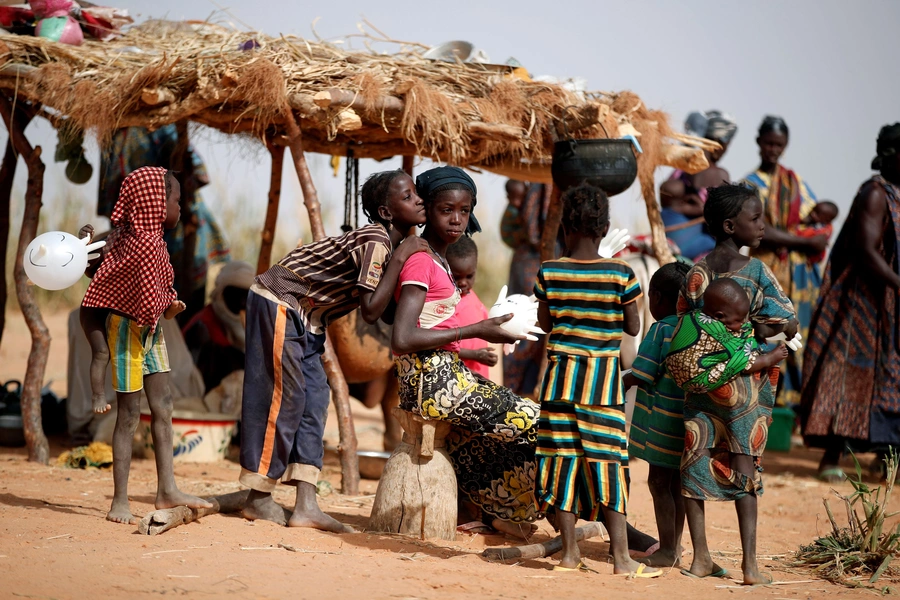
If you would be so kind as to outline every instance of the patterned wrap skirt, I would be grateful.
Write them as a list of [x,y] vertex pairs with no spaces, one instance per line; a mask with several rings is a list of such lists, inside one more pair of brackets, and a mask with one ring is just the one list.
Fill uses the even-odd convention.
[[[763,490],[760,459],[766,446],[768,429],[775,400],[773,383],[778,381],[779,369],[775,367],[764,373],[740,376],[713,391],[703,394],[686,393],[684,410],[685,428],[685,448],[681,465],[682,495],[693,499],[717,501],[733,501],[750,494],[761,495]],[[754,457],[755,471],[751,477],[731,468],[731,454],[742,454]]]
[[516,396],[509,390],[471,372],[453,351],[437,350],[402,355],[394,358],[400,386],[400,408],[426,418],[449,422],[454,426],[446,440],[446,447],[456,472],[458,485],[465,498],[478,506],[489,516],[516,523],[530,522],[542,517],[534,498],[535,469],[534,454],[540,408],[536,402]]

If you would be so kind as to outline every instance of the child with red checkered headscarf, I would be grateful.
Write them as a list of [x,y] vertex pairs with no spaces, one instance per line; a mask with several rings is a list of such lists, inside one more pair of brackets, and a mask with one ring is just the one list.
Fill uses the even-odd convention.
[[[179,219],[180,187],[172,172],[158,167],[143,167],[132,172],[123,183],[111,221],[114,228],[98,266],[92,262],[87,271],[93,276],[81,306],[81,322],[92,348],[91,378],[95,412],[105,412],[110,408],[103,396],[106,363],[111,359],[113,387],[116,391],[118,412],[113,439],[114,498],[107,519],[118,523],[137,524],[128,504],[127,487],[134,432],[139,421],[141,390],[145,388],[151,411],[151,432],[155,449],[158,483],[155,505],[159,509],[183,505],[193,508],[207,508],[212,505],[200,498],[179,492],[174,479],[172,445],[172,397],[169,388],[169,362],[162,330],[157,324],[161,316],[170,319],[186,308],[173,289],[174,276],[162,230],[174,227]],[[93,235],[93,226],[85,225],[79,236]]]

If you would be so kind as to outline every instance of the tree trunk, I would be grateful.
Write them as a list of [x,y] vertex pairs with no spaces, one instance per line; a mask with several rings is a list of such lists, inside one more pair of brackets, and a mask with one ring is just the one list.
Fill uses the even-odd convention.
[[243,490],[226,494],[205,498],[212,503],[212,508],[191,509],[185,506],[179,506],[169,509],[162,509],[151,512],[141,519],[138,530],[140,534],[149,535],[157,535],[174,528],[200,519],[209,515],[231,513],[242,510],[250,490]]
[[284,152],[284,147],[269,140],[267,145],[272,161],[267,210],[262,234],[260,250],[257,267],[257,274],[263,273],[271,266],[271,254],[275,236],[277,218],[280,202],[282,176]]
[[42,199],[44,166],[40,158],[41,148],[31,146],[24,134],[27,119],[14,112],[10,100],[0,96],[0,110],[16,150],[24,158],[28,171],[24,213],[18,244],[14,276],[18,301],[32,338],[21,399],[22,415],[29,460],[46,464],[49,459],[49,445],[42,429],[41,414],[41,391],[49,353],[51,337],[42,317],[33,292],[24,269],[23,261],[28,244],[36,237]]
[[[561,536],[557,536],[545,542],[515,547],[506,547],[488,548],[483,551],[482,556],[489,559],[501,560],[512,559],[532,559],[550,556],[562,550],[562,543]],[[576,541],[580,541],[605,534],[605,528],[600,522],[591,522],[584,526],[575,528],[575,535]]]
[[[342,476],[342,493],[349,495],[357,495],[359,488],[359,475],[356,437],[350,408],[348,387],[330,342],[326,339],[325,349],[322,360],[331,389],[339,423],[340,452]],[[289,145],[306,207],[314,240],[320,240],[326,236],[322,220],[320,203],[304,156],[302,133],[291,111],[286,109],[286,122]]]
[[10,224],[11,198],[11,192],[18,159],[12,144],[11,134],[6,145],[6,149],[0,169],[0,345],[2,345],[3,334],[5,327],[5,312],[8,296],[8,289],[6,275],[6,270]]

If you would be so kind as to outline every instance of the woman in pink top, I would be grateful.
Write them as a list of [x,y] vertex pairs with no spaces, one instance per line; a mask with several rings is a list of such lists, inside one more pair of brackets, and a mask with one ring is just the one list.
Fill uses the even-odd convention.
[[511,343],[519,339],[500,328],[509,316],[463,325],[456,310],[461,297],[446,261],[447,248],[466,234],[479,231],[477,221],[470,215],[476,199],[475,183],[461,168],[442,167],[427,171],[417,178],[416,187],[425,204],[427,222],[422,238],[428,242],[430,251],[419,253],[408,260],[401,271],[395,296],[397,303],[392,336],[392,344],[400,387],[401,408],[429,419],[442,419],[454,425],[453,433],[447,438],[447,449],[454,464],[462,500],[481,509],[483,522],[501,531],[526,538],[535,530],[530,523],[540,517],[533,496],[535,466],[534,457],[539,406],[490,381],[477,376],[459,360],[460,341],[477,338],[494,343]]

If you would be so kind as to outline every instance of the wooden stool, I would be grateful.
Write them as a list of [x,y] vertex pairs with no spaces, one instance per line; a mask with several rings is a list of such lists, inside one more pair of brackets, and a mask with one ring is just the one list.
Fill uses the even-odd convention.
[[444,445],[444,441],[451,428],[451,424],[437,420],[429,420],[395,407],[393,412],[404,431],[401,444],[395,449],[386,464],[378,486],[367,530],[373,532],[399,533],[424,539],[431,538],[454,540],[456,536],[457,516],[457,483],[454,469]]

